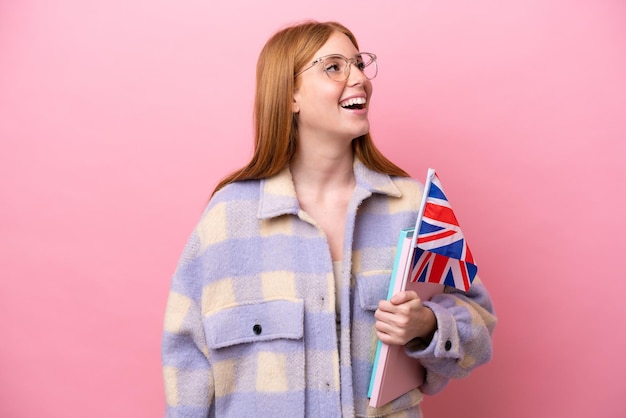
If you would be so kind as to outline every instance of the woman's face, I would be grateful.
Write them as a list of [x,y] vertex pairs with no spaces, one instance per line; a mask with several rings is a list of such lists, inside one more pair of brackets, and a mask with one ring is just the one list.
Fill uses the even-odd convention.
[[[351,65],[350,74],[347,80],[340,82],[330,79],[324,71],[324,66],[320,63],[299,75],[298,85],[294,94],[293,110],[296,114],[299,137],[301,141],[311,137],[320,140],[331,140],[344,139],[350,141],[369,132],[368,107],[372,91],[372,84],[357,67]],[[344,33],[335,32],[328,40],[316,53],[311,61],[323,56],[334,54],[340,54],[348,58],[354,58],[358,52],[348,37]],[[350,99],[358,98],[366,101],[357,108],[347,108]]]

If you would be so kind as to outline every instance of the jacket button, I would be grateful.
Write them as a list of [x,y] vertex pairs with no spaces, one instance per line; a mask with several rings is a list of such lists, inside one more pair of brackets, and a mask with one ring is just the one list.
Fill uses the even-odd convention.
[[446,351],[450,351],[451,347],[452,349],[452,345],[451,341],[447,340],[445,344],[445,349]]
[[259,335],[261,334],[262,330],[262,329],[261,325],[257,324],[256,323],[253,327],[253,330],[254,334]]

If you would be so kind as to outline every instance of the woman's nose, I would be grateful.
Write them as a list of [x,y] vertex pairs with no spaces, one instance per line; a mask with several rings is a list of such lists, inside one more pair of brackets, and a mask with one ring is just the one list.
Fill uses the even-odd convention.
[[350,62],[350,74],[349,72],[348,82],[350,85],[361,84],[368,80],[364,73],[361,70],[354,62]]

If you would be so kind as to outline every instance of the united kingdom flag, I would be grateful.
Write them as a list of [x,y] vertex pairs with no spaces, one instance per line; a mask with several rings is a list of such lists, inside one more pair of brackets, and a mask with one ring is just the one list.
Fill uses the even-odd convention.
[[415,247],[410,275],[411,281],[432,282],[454,287],[464,291],[468,290],[477,272],[477,267],[457,220],[434,170],[430,169],[427,178],[425,190],[425,202],[415,228],[419,231],[415,241]]

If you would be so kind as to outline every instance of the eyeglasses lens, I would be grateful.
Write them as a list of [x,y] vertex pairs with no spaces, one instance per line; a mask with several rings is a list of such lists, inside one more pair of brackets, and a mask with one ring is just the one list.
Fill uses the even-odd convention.
[[349,76],[350,67],[352,63],[369,79],[376,77],[377,71],[377,66],[374,57],[368,54],[359,54],[355,59],[348,60],[342,56],[334,56],[326,57],[323,63],[324,67],[324,70],[330,78],[336,81],[345,81]]

